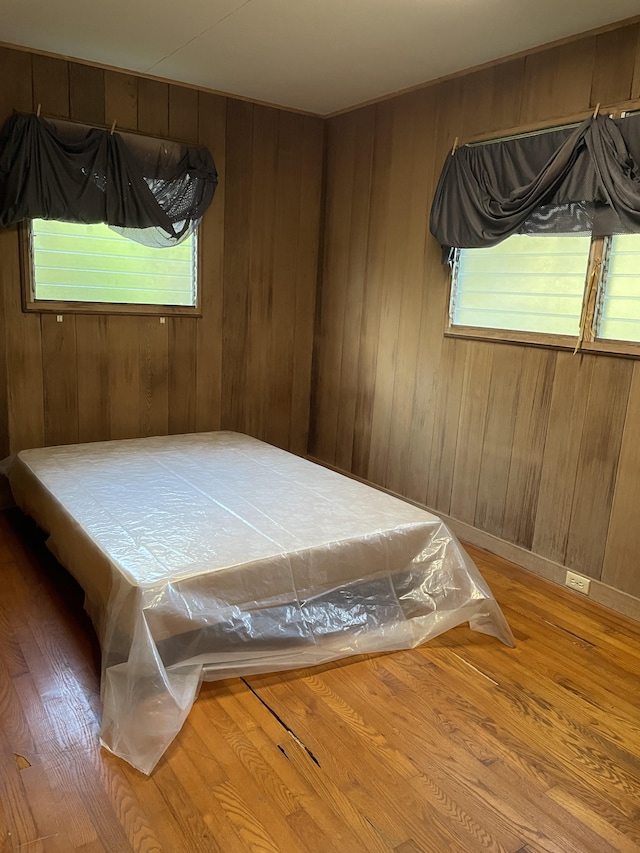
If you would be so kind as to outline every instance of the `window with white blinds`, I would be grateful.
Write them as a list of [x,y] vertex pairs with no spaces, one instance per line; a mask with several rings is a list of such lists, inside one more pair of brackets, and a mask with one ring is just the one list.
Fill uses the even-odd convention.
[[103,224],[80,224],[35,219],[31,226],[32,272],[32,298],[38,301],[125,305],[166,306],[196,306],[197,258],[195,233],[177,246],[158,248],[144,246],[119,235]]
[[590,250],[591,236],[561,235],[514,235],[496,246],[488,248],[458,250],[453,274],[450,312],[452,325],[573,336],[578,335]]
[[615,235],[606,240],[597,321],[597,331],[599,339],[640,342],[640,234]]

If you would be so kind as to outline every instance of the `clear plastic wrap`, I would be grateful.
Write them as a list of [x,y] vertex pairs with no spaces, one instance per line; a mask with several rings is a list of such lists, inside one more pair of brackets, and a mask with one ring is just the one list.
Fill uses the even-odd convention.
[[80,583],[102,648],[102,745],[143,772],[150,773],[181,727],[197,695],[201,681],[308,666],[352,655],[413,647],[463,622],[512,646],[512,634],[490,590],[451,532],[434,516],[410,504],[245,435],[228,431],[36,449],[20,452],[8,473],[15,500],[49,535],[48,546]]

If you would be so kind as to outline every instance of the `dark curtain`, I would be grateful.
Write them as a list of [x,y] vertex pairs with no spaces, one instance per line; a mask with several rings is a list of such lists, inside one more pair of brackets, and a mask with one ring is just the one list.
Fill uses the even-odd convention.
[[217,183],[217,174],[211,154],[205,147],[183,145],[167,141],[87,127],[64,121],[47,121],[34,115],[14,113],[5,124],[0,137],[0,224],[5,227],[26,219],[39,218],[82,223],[103,223],[128,229],[159,229],[169,238],[167,244],[178,241],[198,222],[212,201]]
[[588,119],[578,126],[485,144],[463,146],[447,157],[437,186],[431,211],[430,230],[443,248],[443,259],[449,259],[451,248],[476,248],[493,246],[515,233],[554,233],[583,232],[603,236],[611,233],[640,233],[640,115],[617,120],[602,116]]

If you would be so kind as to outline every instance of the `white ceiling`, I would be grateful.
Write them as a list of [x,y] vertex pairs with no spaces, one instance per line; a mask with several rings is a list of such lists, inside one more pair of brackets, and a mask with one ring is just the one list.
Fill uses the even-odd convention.
[[467,0],[178,0],[0,0],[0,39],[5,42],[198,85],[202,87],[324,115],[470,67],[638,14],[640,0]]

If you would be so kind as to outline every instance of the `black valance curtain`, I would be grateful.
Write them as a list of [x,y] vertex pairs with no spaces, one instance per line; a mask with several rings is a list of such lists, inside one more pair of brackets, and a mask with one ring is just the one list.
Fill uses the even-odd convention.
[[544,233],[589,232],[596,235],[640,232],[640,114],[617,120],[602,116],[588,119],[578,126],[485,144],[458,148],[445,162],[436,191],[431,211],[430,231],[443,247],[443,259],[450,257],[450,248],[477,248],[495,245],[514,233]]
[[7,121],[0,135],[0,224],[6,227],[25,219],[40,218],[82,223],[104,223],[122,229],[125,235],[144,243],[172,245],[191,232],[212,201],[217,183],[217,174],[211,154],[203,146],[189,146],[163,140],[87,127],[64,121],[47,121],[34,115],[14,113]]

